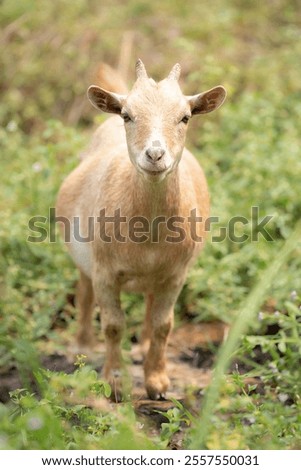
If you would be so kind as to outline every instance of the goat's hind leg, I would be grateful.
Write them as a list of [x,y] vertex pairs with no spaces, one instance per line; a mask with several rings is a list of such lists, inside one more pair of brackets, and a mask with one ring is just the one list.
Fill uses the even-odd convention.
[[82,348],[87,349],[92,348],[95,343],[95,341],[92,324],[92,320],[94,308],[94,295],[92,283],[91,279],[86,276],[81,270],[80,272],[80,278],[77,285],[76,294],[76,303],[79,310],[77,340],[79,350],[80,352]]
[[143,358],[145,358],[149,349],[150,345],[151,338],[152,324],[151,314],[152,310],[152,306],[154,298],[154,294],[146,294],[145,297],[146,309],[144,321],[141,333],[140,342],[140,347]]

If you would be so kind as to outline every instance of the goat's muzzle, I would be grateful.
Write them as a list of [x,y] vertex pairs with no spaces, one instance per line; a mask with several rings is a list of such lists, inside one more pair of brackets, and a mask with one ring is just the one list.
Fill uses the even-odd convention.
[[145,153],[148,162],[149,161],[151,163],[156,163],[160,160],[161,160],[165,153],[165,150],[161,147],[151,147],[147,149]]

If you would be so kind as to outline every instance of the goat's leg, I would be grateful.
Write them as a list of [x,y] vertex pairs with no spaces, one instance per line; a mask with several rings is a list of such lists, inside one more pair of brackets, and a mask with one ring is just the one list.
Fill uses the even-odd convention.
[[144,365],[145,379],[145,385],[148,396],[152,399],[156,399],[164,395],[169,385],[169,379],[166,372],[166,354],[167,342],[169,334],[173,325],[174,307],[177,298],[182,286],[180,287],[163,291],[159,294],[155,294],[153,300],[150,311],[151,325],[150,346],[146,356]]
[[106,352],[106,356],[103,370],[103,374],[105,378],[109,383],[112,389],[112,398],[116,401],[122,400],[122,368],[123,364],[121,350],[121,341],[125,324],[124,315],[120,307],[120,293],[119,289],[115,287],[113,283],[109,283],[107,278],[106,281],[103,276],[96,275],[93,283],[97,303],[100,307],[102,328],[105,338]]
[[94,296],[92,283],[91,279],[87,277],[84,273],[80,271],[80,278],[77,285],[76,292],[76,302],[79,310],[77,340],[79,347],[92,347],[95,342],[92,325],[92,319],[94,307]]
[[151,317],[152,306],[154,298],[154,294],[147,294],[145,297],[146,305],[146,309],[144,321],[142,329],[140,341],[141,351],[144,358],[145,358],[149,349],[150,343],[152,326]]

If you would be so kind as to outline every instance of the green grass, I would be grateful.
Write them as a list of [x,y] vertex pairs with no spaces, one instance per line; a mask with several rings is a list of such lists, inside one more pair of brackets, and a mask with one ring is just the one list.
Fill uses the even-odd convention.
[[[13,367],[17,367],[23,383],[23,390],[14,392],[9,403],[0,407],[0,448],[165,448],[174,433],[189,422],[195,431],[185,433],[185,446],[215,448],[301,448],[300,397],[300,328],[301,252],[300,243],[295,245],[292,253],[282,260],[281,250],[301,217],[300,181],[301,169],[300,149],[301,121],[300,65],[301,39],[299,32],[301,17],[297,1],[257,1],[213,0],[209,5],[196,0],[189,2],[132,0],[128,2],[66,1],[53,2],[28,0],[21,2],[8,0],[1,3],[0,17],[2,53],[0,85],[2,94],[0,106],[1,189],[0,212],[0,376]],[[231,322],[242,312],[253,318],[243,338],[233,329],[232,343],[218,376],[219,392],[208,392],[207,403],[215,396],[215,409],[207,404],[201,415],[202,430],[177,402],[159,436],[151,439],[139,427],[139,421],[129,404],[121,405],[117,411],[108,410],[104,397],[106,390],[91,368],[80,364],[74,374],[48,372],[40,368],[40,354],[47,343],[63,349],[62,331],[74,332],[74,309],[65,299],[72,294],[77,274],[61,243],[28,243],[28,220],[35,215],[48,216],[49,207],[54,207],[57,191],[63,179],[77,163],[79,154],[88,140],[95,115],[84,96],[96,66],[102,60],[117,66],[124,31],[135,30],[136,40],[133,47],[129,80],[133,81],[134,60],[140,55],[154,78],[162,78],[176,61],[182,63],[184,91],[191,94],[222,83],[228,90],[228,99],[221,110],[191,123],[187,143],[203,166],[209,182],[213,216],[220,218],[205,249],[189,276],[177,306],[178,322],[189,314],[195,322],[216,318]],[[272,216],[267,228],[274,241],[267,242],[260,234],[257,241],[250,241],[254,228],[251,223],[236,226],[237,235],[248,234],[249,240],[236,244],[228,238],[218,243],[214,239],[233,217],[242,216],[250,220],[252,207],[259,207],[259,217]],[[142,309],[141,298],[126,295],[123,300],[131,329],[136,329]],[[238,363],[248,354],[249,372],[224,373],[235,344]],[[264,282],[252,292],[260,279],[281,261],[282,266],[267,290]],[[246,377],[262,378],[265,396],[243,384]],[[266,364],[256,364],[255,351],[258,346],[270,357]],[[264,335],[269,324],[281,327],[276,333]],[[38,394],[30,389],[32,371],[37,382]],[[87,406],[82,397],[89,397],[97,406]],[[70,389],[77,399],[70,403]]]
[[[246,300],[244,305],[239,315],[234,322],[227,339],[220,348],[216,361],[214,374],[211,382],[206,392],[205,399],[202,410],[199,423],[193,430],[193,438],[191,443],[191,447],[196,449],[201,448],[205,448],[207,442],[211,419],[214,414],[215,407],[220,393],[220,389],[226,373],[243,335],[245,335],[256,318],[262,302],[271,286],[272,283],[287,260],[296,247],[301,237],[301,223],[299,222],[296,228],[274,261],[263,273],[260,280]],[[275,357],[274,369],[278,372],[279,364],[284,361],[279,353],[286,353],[285,355],[289,356],[289,367],[295,364],[297,368],[297,375],[289,385],[287,390],[284,389],[284,384],[281,385],[281,394],[287,396],[296,394],[295,399],[299,400],[299,391],[298,383],[300,383],[301,375],[299,369],[300,362],[299,358],[300,352],[300,334],[301,330],[298,320],[301,316],[297,308],[294,304],[288,304],[288,310],[289,318],[287,322],[287,327],[282,326],[280,337],[274,339],[270,338],[265,340],[268,350],[274,348],[272,358]],[[248,398],[248,394],[244,390],[245,386],[239,375],[240,374],[236,374],[236,380],[238,385],[242,388],[243,394],[243,398]],[[250,411],[254,412],[250,415],[255,419],[257,408],[250,399]],[[296,425],[296,430],[299,434],[301,430],[301,418]],[[249,392],[257,389],[257,386],[248,389]],[[293,416],[297,410],[293,406]],[[290,352],[286,351],[288,346]],[[289,392],[288,395],[284,392]],[[263,347],[264,343],[260,345]]]

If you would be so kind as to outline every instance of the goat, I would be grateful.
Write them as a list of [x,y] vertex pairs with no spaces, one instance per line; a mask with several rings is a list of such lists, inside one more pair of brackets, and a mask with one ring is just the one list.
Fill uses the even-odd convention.
[[[56,209],[57,216],[70,221],[68,247],[71,255],[81,274],[77,289],[77,301],[79,309],[79,326],[77,338],[80,347],[93,344],[92,315],[95,300],[100,307],[101,321],[106,347],[106,355],[103,371],[104,377],[111,384],[113,399],[122,400],[123,366],[120,342],[126,324],[120,303],[120,291],[130,291],[144,294],[146,301],[146,313],[142,330],[142,344],[145,354],[144,365],[145,385],[148,396],[152,399],[164,397],[170,383],[166,370],[166,349],[168,337],[172,327],[174,306],[185,280],[188,268],[203,247],[206,229],[205,223],[209,215],[209,197],[205,176],[198,162],[184,146],[189,119],[194,115],[208,113],[218,108],[225,101],[226,91],[221,85],[193,96],[183,96],[179,85],[180,65],[176,64],[166,78],[158,83],[148,77],[144,64],[139,59],[136,64],[137,79],[131,91],[123,95],[93,85],[88,88],[88,98],[95,107],[102,111],[115,114],[97,129],[87,153],[80,164],[64,181],[59,192]],[[192,213],[198,221],[198,236],[194,233]],[[82,239],[75,235],[76,230],[80,231]]]

